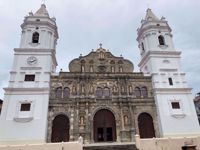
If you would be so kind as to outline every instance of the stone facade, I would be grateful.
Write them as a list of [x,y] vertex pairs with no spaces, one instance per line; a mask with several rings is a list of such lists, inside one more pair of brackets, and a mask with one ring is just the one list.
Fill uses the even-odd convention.
[[100,110],[108,110],[113,113],[116,123],[116,141],[121,142],[135,141],[135,133],[139,134],[138,117],[141,113],[148,113],[152,117],[156,136],[159,137],[155,103],[152,92],[151,77],[146,77],[140,72],[133,72],[133,65],[130,61],[125,59],[122,57],[115,57],[108,51],[100,47],[100,48],[92,52],[86,56],[80,56],[79,58],[72,60],[69,66],[70,72],[59,72],[59,75],[51,75],[51,91],[49,103],[48,130],[48,136],[47,141],[51,143],[53,121],[56,116],[60,114],[66,115],[70,122],[69,137],[69,141],[77,140],[80,135],[83,137],[85,143],[94,143],[94,116]]

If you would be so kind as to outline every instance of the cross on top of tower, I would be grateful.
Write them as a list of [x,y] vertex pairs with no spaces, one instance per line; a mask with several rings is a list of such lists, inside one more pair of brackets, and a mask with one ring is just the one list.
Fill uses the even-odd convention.
[[101,49],[103,44],[101,42],[99,45]]

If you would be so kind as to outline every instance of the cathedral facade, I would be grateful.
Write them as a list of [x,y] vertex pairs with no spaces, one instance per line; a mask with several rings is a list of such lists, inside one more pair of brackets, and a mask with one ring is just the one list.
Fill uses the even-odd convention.
[[[112,55],[112,53],[101,47],[94,51],[93,51],[86,56],[81,56],[71,61],[69,65],[70,72],[60,72],[59,75],[51,75],[51,91],[49,103],[48,132],[48,142],[56,142],[67,141],[76,139],[80,136],[82,136],[85,142],[93,143],[94,142],[110,142],[114,141],[123,142],[130,142],[135,140],[134,135],[140,133],[142,138],[151,138],[156,136],[159,137],[156,109],[153,93],[151,77],[146,77],[140,72],[133,72],[133,63],[121,57],[116,57]],[[65,125],[63,122],[65,119]]]
[[187,137],[196,135],[200,135],[200,129],[194,106],[191,90],[187,85],[185,74],[182,70],[180,61],[182,53],[174,48],[171,29],[164,17],[160,19],[154,15],[151,9],[147,9],[146,15],[137,31],[137,39],[141,57],[139,65],[141,72],[134,72],[134,66],[132,62],[122,57],[117,57],[100,45],[99,49],[91,51],[88,55],[79,57],[71,61],[69,65],[69,72],[62,72],[56,73],[57,62],[56,55],[56,47],[58,36],[56,21],[54,17],[50,17],[45,5],[43,3],[37,12],[33,14],[31,11],[25,18],[21,26],[22,30],[20,47],[14,49],[14,61],[13,66],[10,72],[10,78],[8,87],[4,88],[5,92],[4,100],[0,120],[0,144],[38,143],[72,141],[76,141],[81,135],[85,143],[108,142],[134,142],[136,133],[142,138],[165,137]]

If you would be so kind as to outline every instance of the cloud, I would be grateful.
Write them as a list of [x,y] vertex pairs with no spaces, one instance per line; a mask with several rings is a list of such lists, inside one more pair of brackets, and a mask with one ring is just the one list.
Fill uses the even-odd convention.
[[[199,28],[200,24],[200,20],[199,11],[200,1],[176,0],[154,0],[156,1],[148,0],[79,0],[75,1],[71,0],[47,0],[46,3],[50,16],[56,16],[60,40],[59,38],[57,48],[58,71],[62,68],[68,71],[68,63],[73,59],[77,57],[81,54],[85,55],[91,51],[91,49],[97,49],[99,43],[103,43],[103,47],[110,50],[113,54],[118,56],[122,54],[124,58],[128,58],[134,63],[136,72],[140,69],[137,66],[140,60],[139,51],[137,47],[136,37],[137,37],[136,29],[140,26],[141,19],[144,18],[146,9],[149,5],[158,17],[165,16],[169,23],[173,31],[173,38],[176,49],[182,51],[182,66],[187,75],[187,80],[190,86],[194,88],[194,92],[200,91],[199,86],[200,82],[197,76],[200,72],[199,68],[198,70],[200,44],[199,40],[200,32]],[[13,59],[13,48],[19,47],[20,36],[21,32],[20,26],[22,23],[25,16],[31,11],[35,12],[40,6],[41,0],[30,1],[24,0],[20,0],[20,2],[11,0],[2,0],[0,3],[0,18],[1,22],[0,27],[0,66],[1,70],[0,77],[0,88],[7,86],[9,73],[10,72]],[[3,98],[3,92],[0,90],[0,98]]]

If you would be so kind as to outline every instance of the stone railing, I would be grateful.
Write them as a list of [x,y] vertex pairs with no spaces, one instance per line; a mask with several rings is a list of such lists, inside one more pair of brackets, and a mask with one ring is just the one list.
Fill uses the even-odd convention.
[[158,138],[142,139],[138,136],[140,135],[135,135],[136,143],[136,147],[140,150],[200,150],[200,136],[186,137],[178,137],[162,138]]
[[0,145],[0,150],[83,150],[82,141],[77,141],[79,142],[71,142],[55,143],[50,143],[38,144],[34,144],[18,145]]

